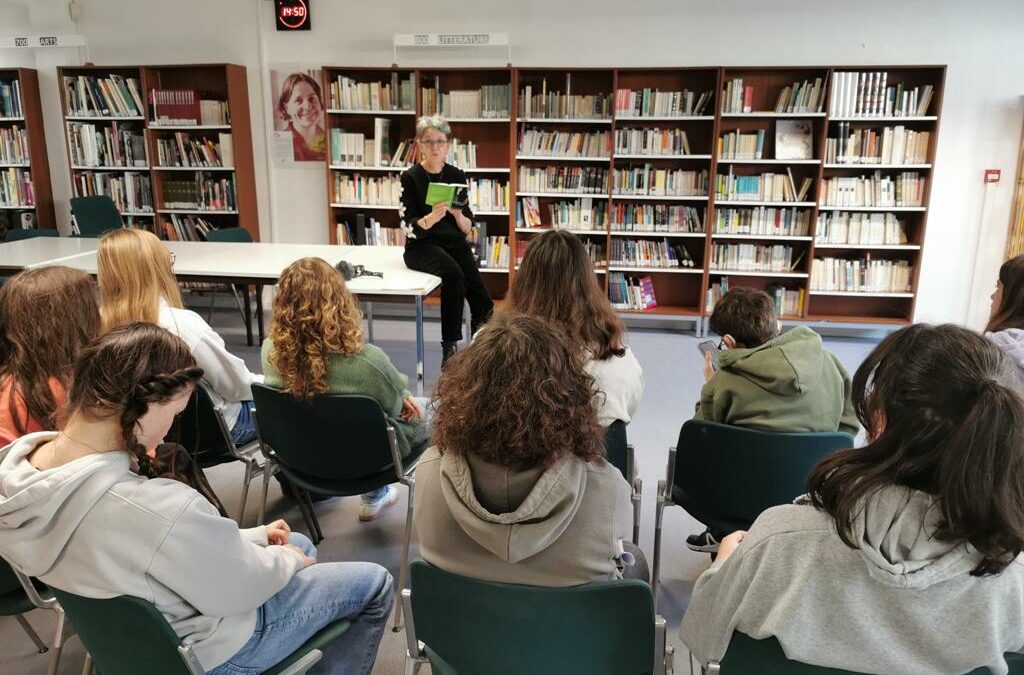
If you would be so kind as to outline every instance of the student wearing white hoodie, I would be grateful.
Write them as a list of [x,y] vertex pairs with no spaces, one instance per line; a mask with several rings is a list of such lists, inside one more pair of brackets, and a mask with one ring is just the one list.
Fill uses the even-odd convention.
[[985,329],[987,337],[1000,347],[1015,364],[1017,368],[1018,386],[1024,392],[1024,254],[1005,261],[1000,269],[996,289],[991,298],[991,309],[989,322]]
[[68,404],[68,420],[60,432],[32,432],[0,450],[0,554],[21,571],[54,587],[86,597],[105,598],[128,595],[154,603],[180,637],[193,648],[202,666],[213,675],[261,672],[283,659],[323,626],[346,617],[354,626],[326,650],[314,673],[370,673],[392,600],[392,579],[385,569],[370,563],[314,563],[315,550],[307,538],[291,532],[284,521],[242,531],[188,485],[167,478],[145,479],[132,471],[140,456],[154,449],[185,405],[202,373],[183,341],[158,326],[137,322],[115,329],[83,350],[77,359]]
[[723,539],[716,562],[698,578],[682,626],[683,641],[702,663],[721,660],[735,631],[756,639],[775,637],[791,660],[863,673],[923,675],[939,673],[962,674],[984,665],[997,675],[1008,672],[1004,654],[1024,648],[1024,403],[1013,389],[1014,368],[999,350],[978,334],[953,325],[933,326],[918,324],[886,337],[858,369],[853,380],[853,402],[869,439],[866,447],[841,451],[820,462],[808,478],[809,493],[794,504],[765,510],[748,532],[736,532]]

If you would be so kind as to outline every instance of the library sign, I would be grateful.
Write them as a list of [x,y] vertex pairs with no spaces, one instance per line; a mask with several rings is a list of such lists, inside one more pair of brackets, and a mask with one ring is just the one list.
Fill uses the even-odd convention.
[[311,24],[310,0],[275,0],[275,15],[276,27],[278,31],[309,31]]
[[393,40],[394,47],[424,47],[428,46],[445,47],[451,47],[472,46],[476,47],[497,46],[509,46],[508,34],[504,33],[421,33],[417,34],[395,34]]
[[0,48],[22,48],[26,49],[49,48],[75,48],[85,46],[86,42],[85,37],[81,35],[36,35],[32,36],[0,36]]

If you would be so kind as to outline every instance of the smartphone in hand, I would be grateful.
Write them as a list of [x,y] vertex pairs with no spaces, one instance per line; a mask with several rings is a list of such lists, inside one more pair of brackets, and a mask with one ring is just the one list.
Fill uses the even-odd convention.
[[698,343],[697,347],[701,354],[711,354],[711,363],[713,370],[717,372],[719,368],[719,357],[720,351],[715,340],[705,340]]

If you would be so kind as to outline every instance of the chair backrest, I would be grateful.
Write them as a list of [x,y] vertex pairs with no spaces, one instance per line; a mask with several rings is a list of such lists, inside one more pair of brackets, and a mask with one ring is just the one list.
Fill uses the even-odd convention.
[[97,671],[105,675],[186,675],[190,672],[178,650],[181,641],[161,613],[150,603],[134,597],[124,596],[107,599],[92,599],[54,589],[54,593],[93,660]]
[[609,462],[618,469],[629,481],[628,468],[628,452],[627,450],[628,442],[626,430],[626,424],[621,420],[616,420],[606,428],[605,443],[606,455]]
[[122,228],[123,224],[120,214],[113,200],[108,196],[97,196],[75,197],[70,199],[71,210],[78,228],[81,237],[97,237],[110,230]]
[[19,591],[23,592],[23,588],[14,571],[6,560],[0,558],[0,596],[2,596]]
[[[757,640],[739,632],[734,632],[727,651],[720,665],[720,675],[860,675],[860,672],[812,665],[789,660],[777,639],[773,637]],[[1005,655],[1010,675],[1024,675],[1024,655],[1009,653]],[[991,670],[983,667],[971,671],[966,675],[991,675]]]
[[563,675],[567,673],[586,673],[590,675],[638,675],[654,672],[654,605],[650,586],[637,580],[599,582],[567,588],[547,588],[486,582],[447,573],[420,560],[411,564],[412,611],[417,638],[427,646],[428,654],[443,675]]
[[212,230],[206,234],[206,240],[210,242],[220,242],[251,243],[253,240],[251,234],[245,228],[239,227],[226,227]]
[[690,420],[683,425],[678,438],[672,493],[672,498],[698,520],[716,531],[725,532],[747,528],[766,508],[789,503],[806,491],[806,478],[817,462],[839,449],[852,447],[853,440],[848,434],[836,432],[808,433],[765,432],[729,425]]
[[55,229],[33,229],[15,228],[7,231],[4,241],[8,242],[41,237],[59,237],[59,232]]
[[321,395],[306,399],[298,399],[289,394],[259,383],[253,383],[252,389],[256,410],[257,429],[262,443],[271,447],[284,467],[318,479],[345,480],[364,477],[391,469],[394,465],[388,433],[389,422],[379,404],[370,397],[358,395]]
[[230,437],[226,435],[227,430],[222,417],[215,407],[204,384],[200,383],[195,389],[181,415],[177,418],[168,434],[167,438],[181,444],[202,468],[223,462],[230,451]]

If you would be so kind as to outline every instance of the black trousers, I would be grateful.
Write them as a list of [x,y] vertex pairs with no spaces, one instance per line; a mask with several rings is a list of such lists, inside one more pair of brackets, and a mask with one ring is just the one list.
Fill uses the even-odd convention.
[[462,337],[463,302],[468,301],[471,313],[472,330],[474,331],[489,318],[493,309],[493,303],[484,283],[471,250],[467,242],[440,243],[429,241],[409,240],[405,248],[404,261],[410,269],[436,275],[441,278],[441,316],[443,341],[459,341]]

